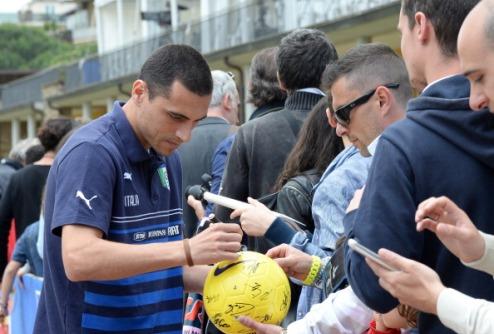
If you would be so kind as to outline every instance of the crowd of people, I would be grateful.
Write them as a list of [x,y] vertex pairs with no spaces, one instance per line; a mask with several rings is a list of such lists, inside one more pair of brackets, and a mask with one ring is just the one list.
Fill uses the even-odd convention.
[[[32,274],[45,277],[33,333],[221,333],[209,323],[201,307],[184,311],[184,297],[188,296],[186,306],[197,304],[211,263],[236,259],[241,248],[268,254],[290,277],[292,296],[290,312],[281,325],[266,324],[242,315],[237,320],[259,334],[374,333],[494,333],[494,225],[489,224],[494,212],[489,199],[494,180],[494,18],[494,0],[402,0],[397,27],[401,35],[401,56],[384,43],[360,44],[339,57],[327,35],[317,29],[298,29],[285,36],[277,47],[262,50],[252,58],[248,100],[257,108],[247,123],[239,125],[240,96],[232,73],[210,69],[202,55],[187,45],[167,45],[156,50],[144,63],[127,102],[116,101],[111,112],[83,126],[65,118],[48,119],[38,131],[39,142],[19,143],[0,164],[0,268],[3,272],[0,299],[0,320],[8,314],[8,300],[16,273],[27,263]],[[249,204],[234,211],[183,196],[187,186],[205,183],[204,174],[211,174],[211,191]],[[394,271],[348,248],[349,238],[376,252]],[[13,221],[18,239],[10,263],[7,255],[8,235]],[[218,223],[205,225],[211,219]]]

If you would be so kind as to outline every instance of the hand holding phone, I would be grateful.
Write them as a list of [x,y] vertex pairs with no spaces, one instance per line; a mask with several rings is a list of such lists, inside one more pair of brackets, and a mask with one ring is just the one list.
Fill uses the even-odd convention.
[[382,260],[380,256],[376,253],[374,252],[362,245],[357,241],[353,239],[348,239],[348,244],[350,248],[365,257],[370,259],[384,268],[389,270],[392,271],[399,271],[399,270],[391,266]]

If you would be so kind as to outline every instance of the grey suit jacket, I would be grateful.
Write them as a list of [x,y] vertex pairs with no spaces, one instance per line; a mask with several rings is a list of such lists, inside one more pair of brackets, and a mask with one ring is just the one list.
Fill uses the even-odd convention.
[[[229,135],[235,131],[237,127],[229,125],[224,119],[217,117],[207,117],[199,122],[192,131],[191,140],[180,146],[178,150],[181,159],[183,174],[182,181],[182,186],[183,192],[189,185],[201,184],[201,176],[205,173],[211,174],[212,170],[212,157],[215,150],[219,143]],[[193,210],[187,205],[185,195],[183,204],[184,212],[183,218],[185,226],[184,231],[184,236],[188,237],[192,236],[195,230],[197,219]]]

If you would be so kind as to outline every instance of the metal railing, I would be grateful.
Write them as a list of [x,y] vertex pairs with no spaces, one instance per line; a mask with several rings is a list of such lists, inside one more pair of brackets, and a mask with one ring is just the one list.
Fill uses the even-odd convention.
[[357,15],[383,6],[399,3],[399,0],[255,0],[248,5],[230,10],[222,14],[215,15],[198,22],[181,25],[177,30],[168,32],[153,38],[147,39],[108,53],[83,59],[75,63],[50,70],[40,75],[36,75],[14,82],[2,91],[2,100],[3,108],[9,108],[26,100],[26,93],[29,100],[41,99],[41,85],[50,83],[46,80],[63,78],[65,84],[63,93],[69,93],[96,83],[109,81],[137,73],[144,62],[155,49],[164,44],[175,43],[191,45],[205,55],[237,46],[250,43],[286,32],[299,27],[305,27],[338,20]]
[[25,77],[2,86],[1,96],[2,98],[2,110],[11,108],[22,105],[28,105],[39,101],[43,101],[42,91],[44,86],[50,83],[54,83],[64,78],[64,67],[56,67],[36,73],[32,75]]
[[237,8],[224,13],[207,18],[199,22],[181,25],[177,30],[169,32],[154,38],[148,39],[100,56],[102,73],[101,77],[104,81],[126,76],[130,74],[137,73],[143,63],[154,50],[160,46],[169,43],[189,44],[205,55],[237,46],[250,43],[301,27],[309,26],[357,15],[378,7],[400,2],[398,0],[256,0],[249,5]]

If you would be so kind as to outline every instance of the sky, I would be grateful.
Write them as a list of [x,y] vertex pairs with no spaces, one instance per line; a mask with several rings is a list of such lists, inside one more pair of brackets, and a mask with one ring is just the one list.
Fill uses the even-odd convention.
[[0,13],[16,13],[22,6],[28,2],[30,1],[28,0],[0,0]]

